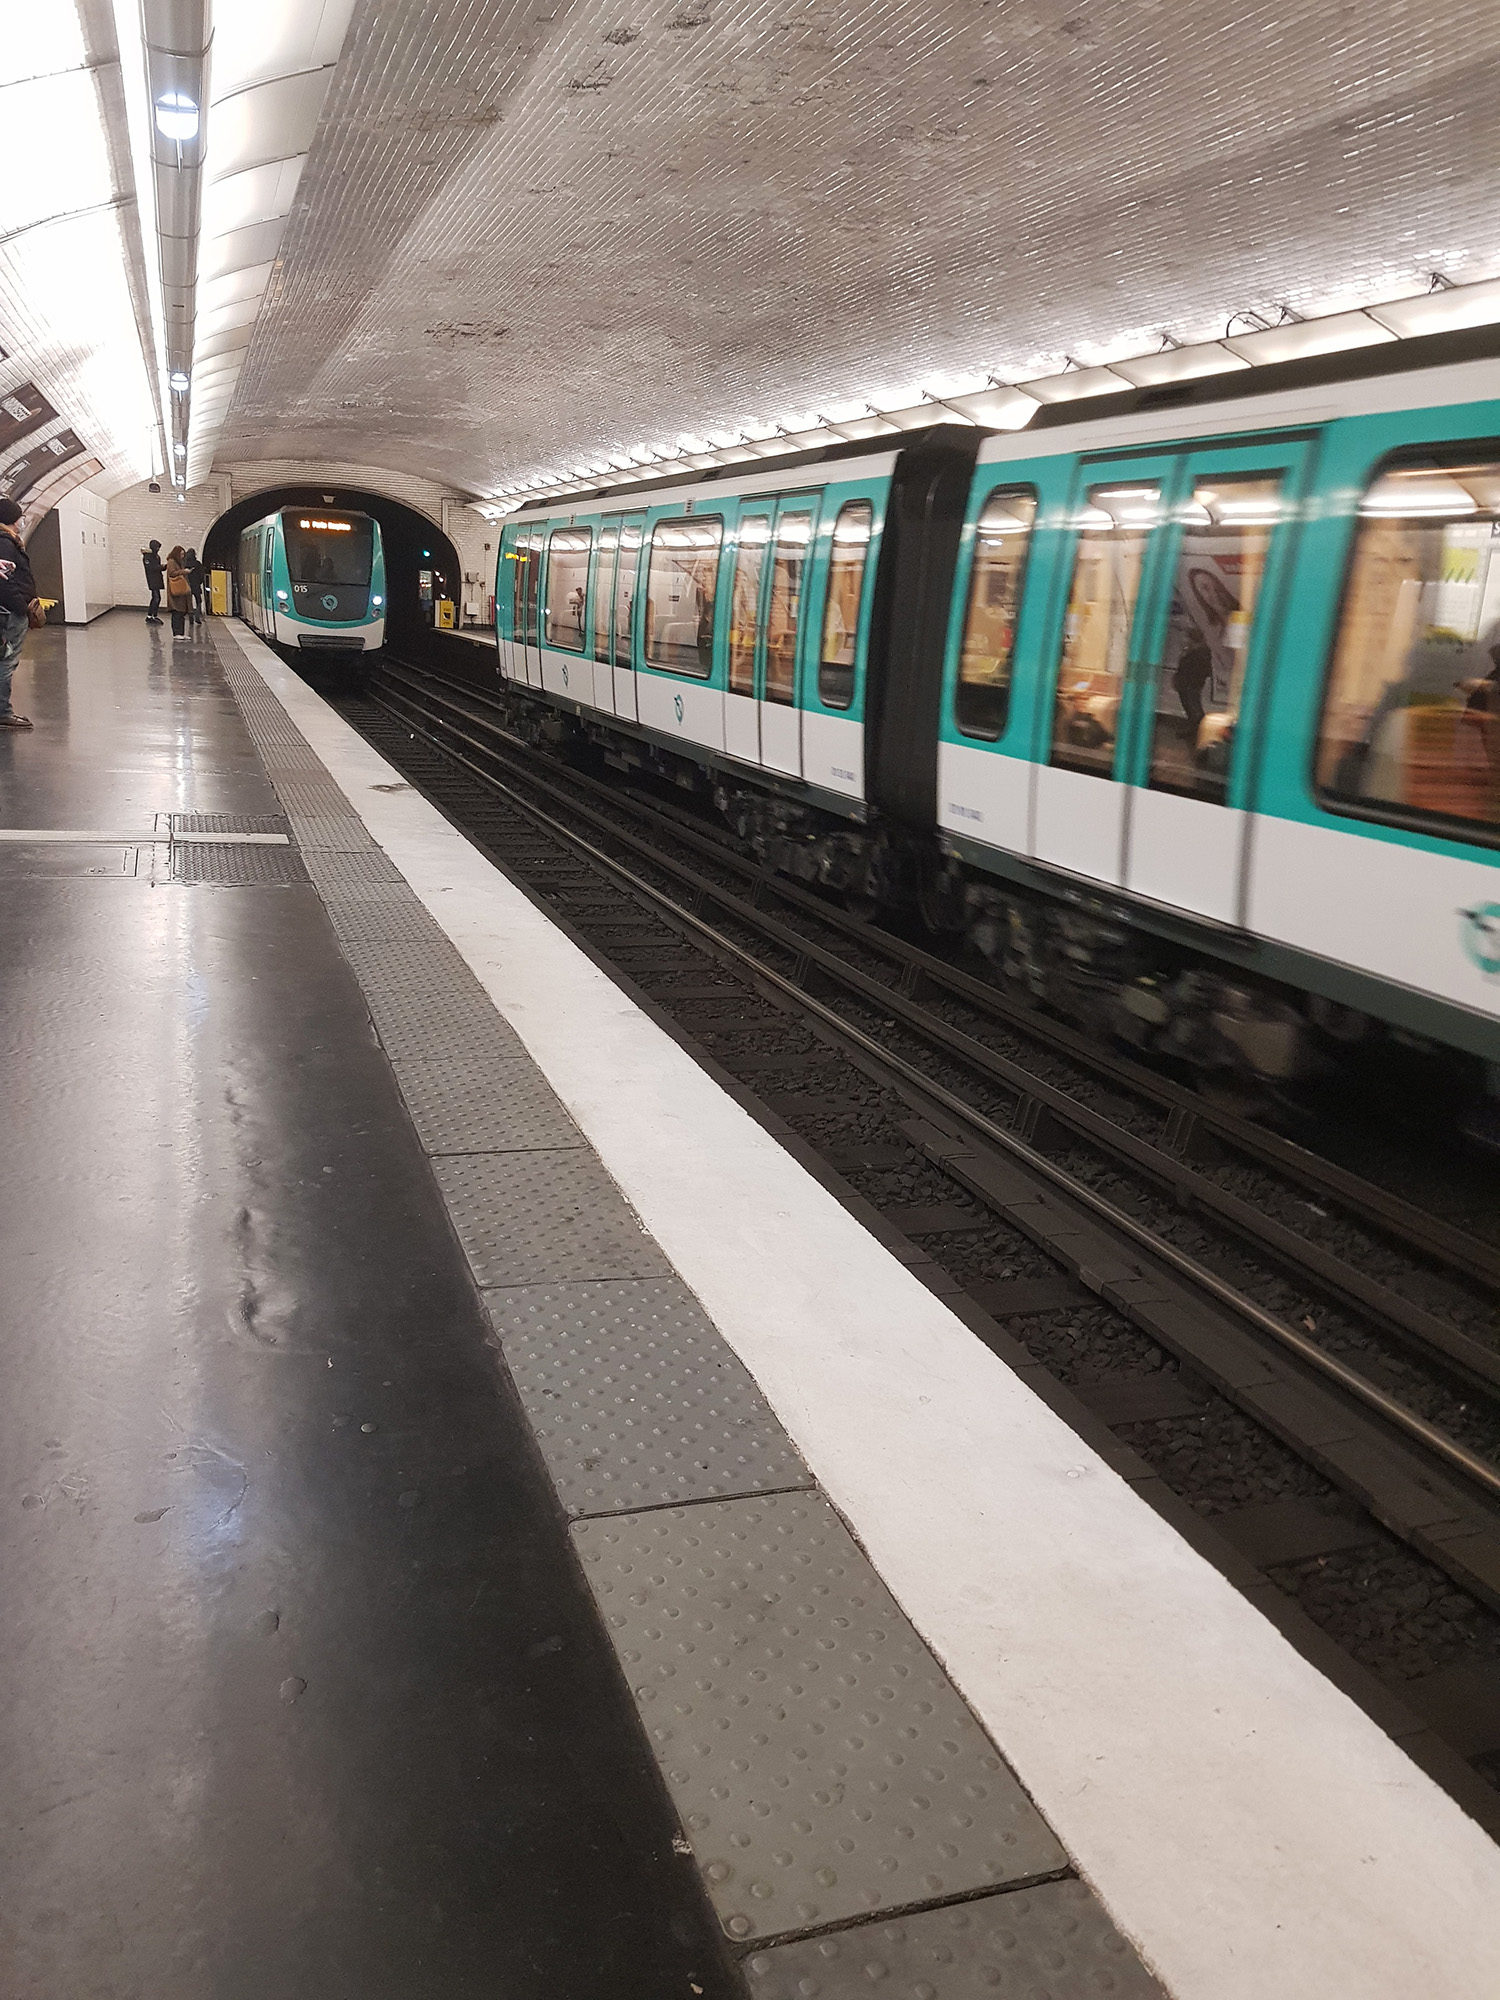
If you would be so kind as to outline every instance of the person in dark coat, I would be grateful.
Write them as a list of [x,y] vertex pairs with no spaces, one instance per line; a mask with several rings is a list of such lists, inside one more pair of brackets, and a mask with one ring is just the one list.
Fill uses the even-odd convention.
[[11,699],[11,684],[28,629],[43,622],[44,615],[18,525],[22,517],[22,507],[12,499],[0,497],[0,730],[29,730],[34,726],[29,719],[15,713]]
[[191,621],[200,624],[203,618],[203,593],[205,573],[204,566],[195,549],[187,548],[184,559],[190,585]]
[[143,567],[150,597],[146,618],[147,624],[161,624],[159,613],[164,583],[164,566],[160,551],[161,545],[159,540],[152,540],[142,554]]

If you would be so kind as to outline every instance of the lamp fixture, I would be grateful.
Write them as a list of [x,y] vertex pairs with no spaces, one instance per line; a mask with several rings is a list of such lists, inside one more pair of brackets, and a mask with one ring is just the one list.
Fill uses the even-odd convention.
[[169,375],[169,387],[176,393],[185,393],[190,385],[190,376],[181,369],[176,369]]
[[198,103],[185,91],[168,90],[157,97],[154,108],[156,128],[163,137],[178,145],[191,143],[198,135],[200,119]]

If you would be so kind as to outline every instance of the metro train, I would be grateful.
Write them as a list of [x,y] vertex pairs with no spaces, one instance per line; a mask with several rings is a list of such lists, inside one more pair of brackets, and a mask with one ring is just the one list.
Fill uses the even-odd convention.
[[264,517],[242,530],[239,543],[237,577],[240,614],[262,637],[305,654],[333,656],[377,652],[384,642],[386,588],[384,553],[379,523],[364,513],[338,509],[288,506]]
[[701,790],[767,865],[841,893],[858,909],[917,909],[934,931],[963,935],[1005,981],[1066,1016],[1251,1095],[1370,1056],[1377,1077],[1393,1044],[1454,1059],[1479,1129],[1500,1128],[1500,334],[1492,327],[1044,407],[1024,430],[1001,433],[952,424],[538,504],[506,520],[495,595],[499,667],[522,730]]

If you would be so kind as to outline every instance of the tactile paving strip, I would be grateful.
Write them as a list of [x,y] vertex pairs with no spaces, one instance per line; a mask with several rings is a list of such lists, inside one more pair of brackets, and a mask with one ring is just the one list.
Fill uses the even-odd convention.
[[378,846],[368,850],[352,851],[307,850],[306,857],[309,871],[320,885],[338,887],[361,882],[377,882],[400,883],[404,879]]
[[276,779],[276,791],[288,814],[310,817],[343,817],[358,821],[341,789],[324,771],[320,776],[289,775]]
[[1165,2000],[1164,1992],[1084,1884],[1071,1879],[908,1916],[890,1922],[861,1925],[828,1937],[799,1941],[752,1954],[742,1966],[753,2000],[872,2000],[875,1995],[918,2000]]
[[753,1381],[679,1277],[515,1288],[488,1293],[487,1303],[504,1353],[564,1508],[575,1517],[811,1486],[811,1476]]
[[474,1056],[446,1062],[399,1061],[392,1063],[406,1104],[424,1147],[431,1154],[464,1154],[581,1146],[585,1143],[572,1118],[518,1040],[514,1059],[486,1061]]
[[306,849],[342,852],[380,850],[357,816],[347,809],[341,812],[327,810],[311,813],[299,811],[293,808],[290,813],[291,827],[300,845]]
[[573,1149],[434,1157],[432,1166],[461,1243],[480,1287],[511,1286],[559,1280],[667,1276],[671,1268],[581,1136]]
[[724,1927],[732,1938],[771,1937],[1064,1872],[1069,1863],[1054,1837],[827,1501],[811,1493],[729,1501],[575,1524],[576,1543]]

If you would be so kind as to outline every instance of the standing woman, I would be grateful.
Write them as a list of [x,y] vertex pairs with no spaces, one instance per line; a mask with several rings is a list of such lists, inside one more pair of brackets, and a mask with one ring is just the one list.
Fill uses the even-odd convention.
[[203,618],[202,598],[204,582],[204,566],[195,548],[188,548],[185,553],[184,564],[189,578],[191,605],[191,622],[201,625]]
[[174,639],[184,636],[186,616],[191,605],[191,584],[184,547],[176,544],[166,557],[164,564],[168,605]]

